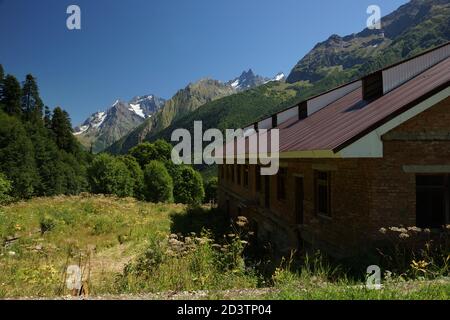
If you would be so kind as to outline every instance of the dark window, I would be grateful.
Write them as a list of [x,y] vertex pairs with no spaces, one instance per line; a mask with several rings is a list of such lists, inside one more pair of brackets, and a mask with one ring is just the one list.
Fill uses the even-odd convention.
[[224,167],[225,166],[221,165],[219,166],[220,174],[221,179],[224,179],[225,172]]
[[244,187],[248,188],[249,184],[249,167],[250,166],[246,165],[244,167],[244,175],[243,179],[244,183]]
[[286,200],[286,193],[287,173],[287,169],[285,168],[280,168],[277,175],[277,196],[278,200]]
[[423,228],[438,228],[444,225],[448,219],[450,191],[449,182],[449,175],[441,175],[416,175],[416,226]]
[[295,207],[296,213],[296,223],[299,224],[303,224],[304,222],[304,181],[303,177],[295,177],[295,201],[296,209]]
[[261,167],[258,165],[256,165],[255,168],[255,183],[256,191],[259,192],[261,191]]
[[237,184],[240,185],[241,185],[242,179],[242,165],[238,165],[236,166],[237,174]]
[[327,216],[331,216],[330,185],[330,173],[322,171],[315,171],[315,204],[316,214],[324,215]]
[[234,165],[229,165],[230,177],[231,177],[230,181],[234,183],[234,172],[235,170]]
[[266,176],[268,175],[264,176],[264,198],[265,206],[266,208],[270,208],[270,176]]

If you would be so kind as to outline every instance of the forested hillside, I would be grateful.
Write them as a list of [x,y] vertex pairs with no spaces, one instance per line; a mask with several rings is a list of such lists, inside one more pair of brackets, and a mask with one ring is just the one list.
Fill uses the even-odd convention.
[[199,173],[189,166],[175,166],[171,160],[171,147],[167,142],[158,141],[153,144],[148,143],[137,146],[131,150],[129,155],[116,157],[105,154],[95,155],[83,150],[73,134],[69,114],[59,107],[52,110],[45,106],[40,96],[36,79],[28,74],[22,84],[12,75],[5,75],[0,64],[0,205],[17,200],[40,196],[75,195],[85,191],[100,194],[111,194],[121,197],[134,197],[138,199],[156,202],[173,202],[191,204],[200,204],[204,200],[205,194],[202,178]]
[[90,155],[82,150],[73,136],[69,115],[62,109],[58,107],[52,111],[46,107],[40,97],[36,79],[31,75],[27,75],[22,85],[13,75],[4,76],[3,69],[0,65],[0,165],[1,179],[6,179],[10,181],[10,196],[20,198],[29,198],[33,196],[46,196],[60,194],[75,194],[88,189],[86,177],[86,167],[90,159]]

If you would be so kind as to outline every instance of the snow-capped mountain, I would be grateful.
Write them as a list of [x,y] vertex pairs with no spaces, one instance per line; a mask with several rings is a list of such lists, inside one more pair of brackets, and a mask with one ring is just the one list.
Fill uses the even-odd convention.
[[129,102],[130,110],[134,112],[142,118],[146,118],[150,117],[162,107],[165,101],[164,99],[157,97],[153,95],[146,95],[144,96],[136,96]]
[[80,125],[74,128],[74,134],[86,148],[91,148],[95,152],[101,151],[141,124],[150,117],[162,107],[165,101],[164,99],[151,95],[137,96],[127,103],[117,99],[106,111],[100,111],[93,114],[89,117]]
[[205,103],[220,98],[239,92],[254,88],[272,81],[281,81],[285,78],[282,72],[271,78],[263,77],[256,74],[250,69],[236,78],[225,83],[211,79],[203,79],[190,84],[184,89],[179,90],[171,99],[167,100],[152,95],[136,96],[128,102],[117,100],[105,111],[100,111],[93,114],[80,125],[74,128],[74,134],[83,145],[95,152],[103,151],[122,138],[136,130],[140,132],[134,136],[142,137],[146,135],[138,130],[155,132],[169,125],[176,118],[193,111]]
[[244,71],[240,76],[234,79],[227,82],[227,84],[237,91],[242,91],[254,88],[260,85],[273,81],[282,81],[286,76],[282,73],[278,73],[274,78],[269,78],[263,77],[254,73],[252,69],[247,70],[249,71]]
[[269,82],[276,81],[284,81],[286,77],[284,73],[283,72],[279,72],[279,73],[275,75],[275,77],[269,80]]

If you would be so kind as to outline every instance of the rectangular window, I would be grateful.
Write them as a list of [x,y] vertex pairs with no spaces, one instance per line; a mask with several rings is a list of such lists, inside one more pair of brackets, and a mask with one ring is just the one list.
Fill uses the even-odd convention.
[[248,188],[249,184],[249,167],[248,165],[244,165],[244,175],[243,180],[245,189],[246,188]]
[[302,225],[304,222],[304,178],[302,177],[295,177],[295,203],[296,219],[296,223]]
[[315,171],[314,177],[315,179],[315,206],[316,214],[321,215],[327,216],[331,217],[331,208],[330,185],[330,173],[322,171]]
[[258,165],[256,165],[255,168],[255,183],[256,191],[259,192],[261,191],[261,167]]
[[270,183],[270,177],[272,177],[267,175],[265,176],[264,177],[264,189],[265,187],[264,194],[264,200],[265,206],[266,208],[270,208],[270,188],[271,190]]
[[449,184],[450,180],[449,175],[443,174],[439,175],[416,175],[416,226],[423,228],[439,228],[446,224],[449,216],[450,198],[450,189]]
[[278,200],[282,200],[280,201],[286,200],[286,194],[287,174],[287,169],[285,168],[280,168],[277,175],[277,196]]
[[241,185],[242,179],[242,165],[238,165],[236,166],[237,174],[237,184],[240,185]]
[[229,170],[230,172],[231,182],[235,183],[234,182],[234,172],[235,170],[234,165],[229,165]]

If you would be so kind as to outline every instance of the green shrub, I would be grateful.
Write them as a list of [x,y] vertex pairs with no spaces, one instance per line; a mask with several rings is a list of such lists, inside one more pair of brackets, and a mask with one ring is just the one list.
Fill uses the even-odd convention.
[[163,163],[159,161],[154,160],[147,165],[144,170],[144,196],[147,201],[156,202],[173,202],[173,183],[172,179]]
[[144,185],[144,176],[143,171],[135,158],[129,155],[125,156],[123,156],[118,159],[123,162],[127,167],[130,173],[133,180],[133,193],[135,198],[139,199],[143,199]]
[[208,181],[205,186],[205,202],[208,203],[212,202],[215,203],[217,202],[218,178],[217,180],[217,177],[214,177],[209,180]]
[[174,199],[176,203],[179,203],[195,205],[201,204],[204,198],[205,194],[202,177],[198,171],[189,166],[181,166],[179,170],[179,174],[174,182]]
[[42,215],[39,222],[41,234],[52,231],[57,225],[57,220],[52,217],[48,215]]
[[133,196],[134,192],[135,182],[130,173],[125,163],[110,155],[106,154],[99,154],[93,161],[91,165],[88,169],[88,172],[91,189],[93,193],[102,194],[113,194],[122,197]]
[[172,147],[169,143],[164,140],[158,140],[153,143],[145,142],[138,145],[129,150],[129,154],[136,159],[142,168],[145,168],[146,165],[155,160],[163,162],[167,162],[171,160],[171,153]]
[[0,174],[0,205],[8,203],[11,199],[10,193],[12,190],[12,186],[10,181],[1,173]]

